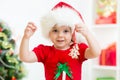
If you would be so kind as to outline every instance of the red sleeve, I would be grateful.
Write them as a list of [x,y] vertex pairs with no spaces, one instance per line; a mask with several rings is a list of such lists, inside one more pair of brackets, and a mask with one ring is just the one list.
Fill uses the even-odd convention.
[[44,62],[45,61],[46,53],[45,51],[47,51],[46,48],[46,46],[45,46],[41,44],[42,45],[39,45],[33,49],[33,51],[36,55],[38,60],[38,62]]
[[85,58],[85,51],[88,47],[89,46],[84,43],[80,43],[79,45],[78,43],[80,55],[80,61],[88,60]]

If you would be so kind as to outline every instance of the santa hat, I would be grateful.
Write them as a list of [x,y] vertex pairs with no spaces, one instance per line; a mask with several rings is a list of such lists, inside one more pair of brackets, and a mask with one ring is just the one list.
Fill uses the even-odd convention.
[[[41,18],[41,23],[43,36],[47,38],[48,38],[49,32],[52,27],[57,24],[57,25],[62,26],[62,25],[66,25],[71,27],[73,33],[73,37],[76,38],[75,35],[75,30],[74,32],[75,27],[75,24],[84,23],[83,19],[80,13],[70,5],[64,2],[60,2],[52,8],[48,13]],[[76,42],[76,39],[73,40]]]

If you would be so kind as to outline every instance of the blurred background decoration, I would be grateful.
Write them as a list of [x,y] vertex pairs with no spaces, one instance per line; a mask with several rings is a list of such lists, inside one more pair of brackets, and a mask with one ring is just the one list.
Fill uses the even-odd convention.
[[98,24],[115,24],[117,20],[116,21],[117,17],[116,19],[117,4],[117,0],[96,0],[96,4],[95,2],[96,8],[95,6],[96,10],[96,14],[95,12],[96,16],[95,23]]
[[100,58],[99,62],[100,60],[99,64],[101,65],[108,66],[116,66],[116,42],[112,42],[114,43],[108,45],[105,49],[103,49],[100,55],[100,56],[99,60]]
[[17,54],[15,52],[15,40],[11,38],[12,34],[12,33],[9,26],[4,22],[5,21],[0,20],[0,80],[20,80],[24,77],[25,77],[26,74],[25,75],[25,71],[26,73],[24,65],[23,64],[19,59]]

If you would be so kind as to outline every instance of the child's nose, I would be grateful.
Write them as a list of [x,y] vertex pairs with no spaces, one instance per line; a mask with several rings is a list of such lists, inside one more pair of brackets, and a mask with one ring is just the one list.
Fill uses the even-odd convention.
[[60,37],[62,37],[64,35],[63,32],[59,32],[58,35]]

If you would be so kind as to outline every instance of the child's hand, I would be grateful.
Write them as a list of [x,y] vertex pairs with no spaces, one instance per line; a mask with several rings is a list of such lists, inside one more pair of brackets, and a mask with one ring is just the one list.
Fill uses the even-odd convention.
[[25,38],[29,38],[33,35],[37,28],[34,24],[35,23],[29,22],[26,27],[24,32],[24,36]]
[[76,32],[81,33],[85,38],[87,35],[87,33],[88,35],[90,31],[88,29],[85,24],[76,24],[75,27]]

